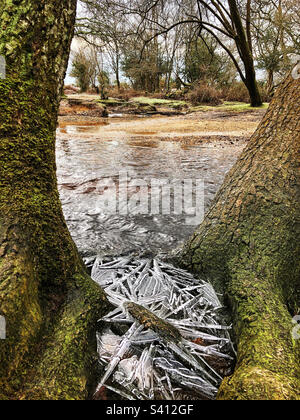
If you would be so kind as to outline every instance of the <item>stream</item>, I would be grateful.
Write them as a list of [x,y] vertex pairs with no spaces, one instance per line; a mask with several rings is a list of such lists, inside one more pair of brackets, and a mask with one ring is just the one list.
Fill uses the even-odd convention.
[[[246,142],[213,141],[201,142],[194,141],[196,133],[190,133],[189,141],[178,141],[178,136],[185,139],[188,134],[186,128],[178,130],[178,120],[170,119],[136,118],[130,121],[125,118],[113,118],[94,123],[86,121],[72,121],[61,124],[57,134],[57,162],[59,190],[66,220],[73,238],[82,255],[88,257],[99,255],[121,255],[144,250],[154,255],[167,251],[175,247],[190,236],[197,226],[187,224],[185,214],[160,214],[137,214],[129,211],[127,215],[119,212],[104,213],[99,202],[107,188],[103,188],[103,180],[109,180],[115,184],[114,194],[121,194],[120,173],[126,174],[129,180],[142,179],[150,186],[151,180],[165,180],[169,182],[200,179],[204,181],[205,190],[204,203],[207,211],[226,174],[236,161]],[[174,120],[174,134],[162,138],[158,130],[166,124],[171,131]],[[143,194],[151,196],[151,188],[143,189]]]

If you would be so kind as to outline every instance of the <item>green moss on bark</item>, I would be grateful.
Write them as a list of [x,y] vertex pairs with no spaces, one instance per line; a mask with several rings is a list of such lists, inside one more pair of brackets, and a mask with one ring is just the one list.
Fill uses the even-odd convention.
[[7,323],[7,340],[0,340],[0,395],[2,399],[86,399],[95,371],[92,367],[96,359],[96,341],[95,332],[97,320],[108,310],[109,305],[103,292],[88,276],[68,231],[64,218],[57,188],[55,156],[55,136],[58,106],[69,54],[76,13],[76,0],[57,1],[21,0],[17,2],[5,0],[0,9],[0,54],[5,56],[7,63],[7,78],[0,81],[0,314],[5,316]]
[[33,89],[34,83],[9,78],[0,82],[0,109],[5,111],[0,113],[1,140],[0,145],[0,239],[0,311],[7,319],[7,340],[0,342],[0,381],[3,394],[11,398],[83,399],[87,397],[89,384],[96,369],[91,369],[91,363],[95,361],[95,334],[96,322],[109,307],[103,292],[87,275],[65,223],[59,198],[55,173],[55,147],[56,109],[51,102],[45,101],[43,94],[36,94]]
[[45,336],[42,340],[46,342],[45,350],[40,357],[36,357],[35,362],[36,367],[28,375],[33,377],[25,387],[19,398],[27,399],[72,400],[84,400],[93,394],[96,377],[98,360],[96,352],[96,332],[97,322],[110,308],[105,296],[98,286],[86,275],[79,274],[74,277],[74,287],[68,294],[67,300],[55,322],[53,331],[49,337]]
[[299,240],[300,232],[300,166],[300,82],[289,77],[279,90],[264,119],[237,163],[227,177],[215,201],[204,222],[184,248],[179,258],[180,264],[198,274],[211,280],[219,291],[223,293],[232,313],[238,348],[237,368],[233,377],[225,381],[220,390],[220,399],[297,399],[300,393],[300,342],[292,339],[292,316],[299,312],[300,248]]

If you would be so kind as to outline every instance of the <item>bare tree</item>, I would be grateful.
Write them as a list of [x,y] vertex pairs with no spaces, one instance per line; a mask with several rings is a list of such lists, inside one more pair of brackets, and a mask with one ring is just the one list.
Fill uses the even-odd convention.
[[254,48],[259,67],[267,71],[267,88],[269,93],[274,93],[274,90],[284,78],[291,68],[291,61],[294,55],[299,52],[300,40],[300,20],[298,15],[298,21],[295,6],[294,0],[272,0],[271,2],[263,0],[252,0],[252,14],[253,16],[251,29],[254,40]]
[[[241,10],[236,0],[199,0],[195,1],[187,0],[178,0],[171,1],[173,11],[172,16],[167,18],[163,13],[165,9],[165,2],[162,0],[120,0],[112,1],[106,0],[117,9],[127,15],[132,14],[139,17],[139,26],[146,22],[150,25],[156,24],[156,34],[146,41],[151,42],[153,38],[169,32],[180,25],[192,25],[198,32],[198,34],[201,38],[203,32],[210,34],[226,52],[233,62],[241,79],[247,87],[251,101],[251,106],[262,106],[262,100],[257,83],[252,48],[251,32],[249,28],[251,24],[251,14],[247,12],[247,23],[243,21]],[[154,21],[152,13],[154,7],[162,16]],[[247,4],[248,10],[250,10],[250,0]],[[231,48],[234,44],[235,51]]]
[[70,76],[76,78],[77,84],[80,88],[81,92],[85,92],[91,87],[95,88],[97,79],[99,73],[98,62],[98,53],[95,47],[87,45],[89,46],[81,46],[78,51],[74,52],[72,63],[72,70]]
[[121,82],[120,80],[121,64],[124,47],[124,42],[126,38],[125,34],[127,25],[123,14],[118,13],[113,4],[105,0],[80,0],[83,7],[84,15],[85,16],[77,18],[76,29],[75,33],[77,37],[82,38],[87,42],[93,45],[101,48],[102,52],[106,54],[109,60],[115,76],[118,89],[120,89]]

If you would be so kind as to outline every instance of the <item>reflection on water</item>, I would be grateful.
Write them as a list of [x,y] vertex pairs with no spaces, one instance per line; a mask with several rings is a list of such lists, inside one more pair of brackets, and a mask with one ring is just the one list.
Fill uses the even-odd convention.
[[61,122],[59,126],[58,133],[65,134],[71,134],[69,135],[76,134],[85,133],[96,134],[100,132],[102,127],[108,125],[110,125],[109,124],[108,120],[104,119],[103,120],[95,122],[83,121],[76,121],[76,123],[72,122],[73,121],[67,122]]
[[171,180],[198,179],[205,179],[205,204],[207,209],[221,184],[227,171],[231,168],[242,150],[242,146],[223,144],[182,145],[180,142],[160,141],[153,136],[149,139],[134,137],[107,139],[101,139],[93,135],[80,137],[80,130],[85,127],[98,129],[100,127],[87,124],[75,126],[74,131],[67,130],[68,136],[57,136],[57,159],[59,188],[65,215],[71,233],[82,254],[88,256],[99,254],[119,254],[134,251],[148,251],[152,253],[169,250],[188,237],[193,231],[195,227],[186,225],[184,215],[154,215],[105,215],[98,209],[97,200],[103,192],[99,186],[104,177],[117,180],[120,172],[127,171],[132,179],[139,178],[150,182],[154,178]]

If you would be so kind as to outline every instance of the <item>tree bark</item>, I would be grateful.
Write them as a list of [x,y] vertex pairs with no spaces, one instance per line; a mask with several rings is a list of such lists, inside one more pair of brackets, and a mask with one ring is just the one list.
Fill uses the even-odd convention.
[[252,35],[251,31],[252,23],[251,15],[252,11],[251,8],[252,4],[252,0],[247,0],[246,13],[246,26],[247,40],[251,54],[253,55],[253,50]]
[[[262,106],[262,101],[260,93],[257,82],[253,56],[250,29],[249,27],[247,31],[248,33],[248,39],[245,31],[243,25],[236,0],[228,0],[230,11],[231,18],[237,34],[235,41],[241,58],[243,62],[245,69],[245,84],[249,92],[252,107],[258,107]],[[248,6],[250,9],[251,5],[249,1]],[[247,25],[250,25],[249,20]]]
[[116,80],[118,91],[119,93],[121,89],[120,74],[120,70],[119,55],[116,59]]
[[267,71],[268,75],[267,87],[267,91],[270,96],[272,96],[274,93],[275,86],[274,85],[274,71],[272,69],[268,69]]
[[95,329],[97,320],[106,310],[108,306],[104,293],[88,276],[68,231],[63,215],[57,187],[55,157],[55,136],[58,108],[68,60],[76,13],[76,0],[3,0],[0,12],[0,54],[7,59],[7,78],[0,81],[0,314],[5,317],[7,324],[7,340],[0,340],[0,399],[86,399],[93,376],[96,353]]
[[213,282],[220,292],[225,293],[226,300],[232,311],[238,350],[237,366],[234,375],[223,382],[219,393],[219,399],[299,399],[300,391],[300,340],[295,341],[292,336],[293,323],[291,318],[299,312],[300,268],[300,247],[299,243],[300,227],[300,163],[300,82],[289,77],[278,90],[268,111],[245,151],[227,177],[203,223],[183,249],[179,258],[180,264]]

